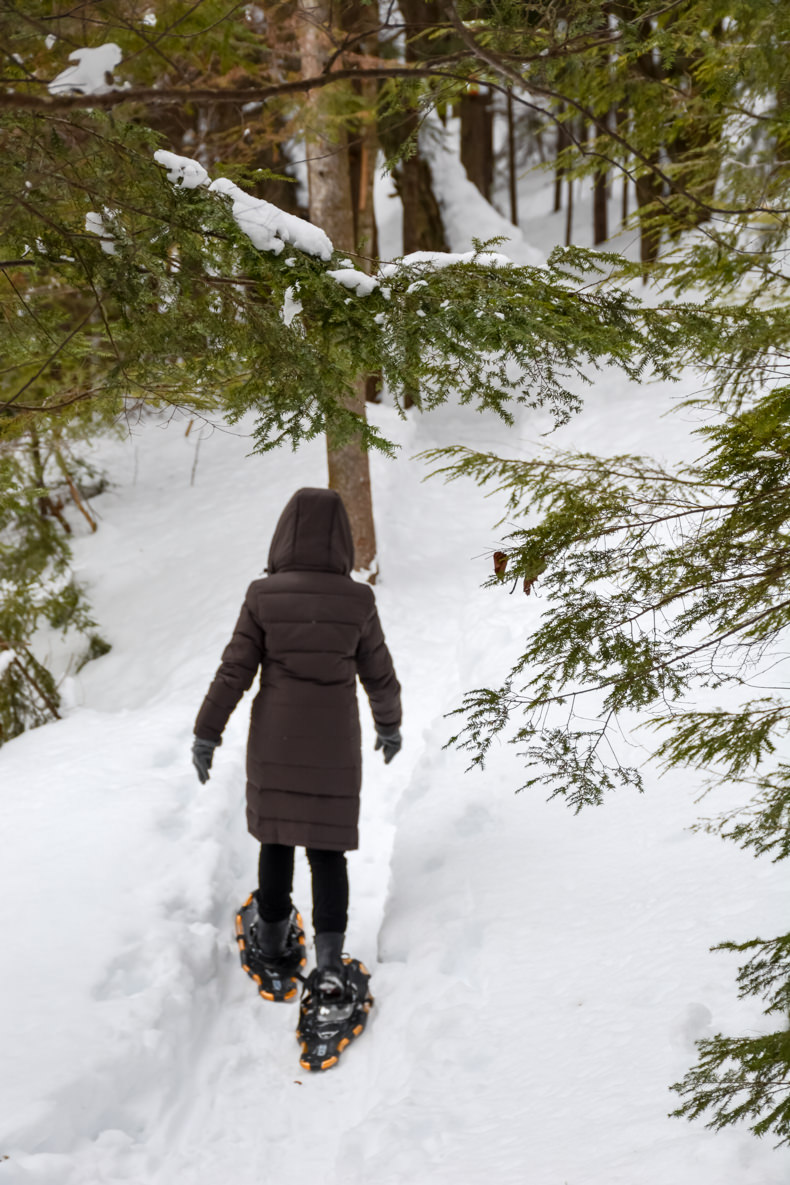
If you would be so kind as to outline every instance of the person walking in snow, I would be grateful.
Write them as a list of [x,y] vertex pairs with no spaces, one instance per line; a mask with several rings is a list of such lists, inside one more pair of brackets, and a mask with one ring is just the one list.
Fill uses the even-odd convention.
[[280,516],[270,546],[267,575],[250,584],[231,639],[197,717],[192,755],[201,783],[206,782],[228,718],[261,669],[260,687],[253,703],[247,749],[247,820],[249,832],[260,842],[258,886],[236,918],[242,964],[268,999],[289,999],[296,995],[296,978],[305,962],[301,919],[291,900],[295,847],[305,847],[311,870],[317,968],[305,982],[298,1032],[303,1039],[303,1065],[314,1070],[333,1064],[351,1036],[361,1032],[370,1003],[365,968],[356,960],[342,958],[348,910],[347,850],[357,849],[362,752],[355,680],[359,676],[368,698],[385,764],[401,749],[401,690],[380,624],[372,587],[351,579],[354,555],[350,522],[340,496],[331,490],[306,488],[293,495]]

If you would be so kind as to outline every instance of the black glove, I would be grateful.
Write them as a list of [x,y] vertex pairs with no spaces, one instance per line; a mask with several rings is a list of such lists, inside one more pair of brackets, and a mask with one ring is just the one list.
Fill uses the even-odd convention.
[[192,762],[196,769],[201,784],[205,784],[209,779],[209,771],[211,767],[214,750],[222,742],[195,737],[192,748]]
[[375,746],[375,750],[383,749],[384,764],[388,764],[400,750],[402,745],[402,739],[399,726],[386,726],[376,724],[377,739]]

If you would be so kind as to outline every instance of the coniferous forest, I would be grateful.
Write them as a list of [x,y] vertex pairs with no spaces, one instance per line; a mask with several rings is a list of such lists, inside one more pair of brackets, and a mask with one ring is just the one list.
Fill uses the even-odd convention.
[[[7,801],[26,794],[2,774],[4,759],[81,711],[64,687],[123,655],[82,571],[89,546],[101,547],[102,507],[118,476],[106,462],[141,422],[197,433],[212,425],[246,437],[245,472],[279,466],[281,494],[303,449],[318,449],[350,515],[358,576],[385,590],[398,558],[380,545],[397,500],[376,476],[385,460],[397,485],[404,431],[436,498],[490,500],[490,541],[473,577],[491,614],[508,613],[515,650],[486,655],[438,705],[431,753],[453,752],[472,780],[509,755],[488,796],[565,801],[564,833],[625,795],[662,795],[651,772],[698,787],[694,845],[718,836],[768,868],[790,856],[790,715],[784,647],[790,624],[790,270],[790,7],[774,0],[398,0],[301,0],[239,5],[227,0],[0,0],[0,222],[0,781]],[[666,1101],[676,1129],[731,1129],[782,1146],[790,1140],[790,932],[716,937],[728,992],[757,1006],[760,1026],[701,1033]],[[654,390],[675,387],[671,411],[686,441],[677,456],[630,451],[613,411],[606,453],[563,442],[595,394],[621,382],[650,417]],[[460,248],[447,177],[462,175],[490,215]],[[556,238],[517,254],[500,225],[529,242],[536,188]],[[403,236],[395,255],[382,249],[379,188],[385,185]],[[457,440],[422,427],[461,410],[475,414]],[[147,588],[151,616],[164,590]]]

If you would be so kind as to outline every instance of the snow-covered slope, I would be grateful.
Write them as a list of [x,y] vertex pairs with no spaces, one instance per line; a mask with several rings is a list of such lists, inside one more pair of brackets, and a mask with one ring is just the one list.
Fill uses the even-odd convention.
[[[70,681],[66,719],[16,739],[0,751],[0,811],[5,839],[0,875],[0,923],[4,968],[0,1015],[0,1185],[226,1185],[445,1185],[784,1185],[790,1157],[736,1129],[718,1134],[666,1117],[676,1099],[667,1089],[694,1059],[693,1040],[708,1032],[759,1029],[759,1011],[735,998],[732,958],[707,952],[713,942],[781,928],[784,875],[718,840],[687,831],[699,811],[693,779],[676,775],[575,818],[536,793],[515,795],[522,774],[514,752],[498,748],[484,773],[467,773],[460,754],[443,749],[462,690],[500,677],[541,609],[541,598],[482,591],[500,507],[471,486],[428,483],[417,450],[459,440],[520,454],[546,425],[523,418],[514,433],[491,419],[453,408],[404,423],[384,405],[372,412],[401,449],[398,460],[372,459],[382,576],[377,592],[381,616],[404,688],[404,749],[392,766],[381,764],[363,705],[365,768],[361,849],[351,857],[352,905],[347,947],[371,966],[376,1003],[366,1036],[326,1075],[310,1077],[299,1069],[294,1006],[264,1004],[239,968],[231,923],[234,909],[253,884],[257,847],[243,829],[243,760],[247,702],[236,710],[208,785],[200,787],[188,759],[192,723],[250,579],[260,574],[276,517],[295,487],[326,481],[321,446],[256,459],[241,428],[231,430],[152,418],[133,426],[131,439],[96,449],[117,484],[94,503],[102,529],[78,542],[77,562],[113,651]],[[637,389],[608,374],[585,393],[586,409],[557,439],[592,449],[688,454],[688,423],[659,417],[680,391],[659,385]],[[308,911],[309,879],[299,864],[295,899]]]

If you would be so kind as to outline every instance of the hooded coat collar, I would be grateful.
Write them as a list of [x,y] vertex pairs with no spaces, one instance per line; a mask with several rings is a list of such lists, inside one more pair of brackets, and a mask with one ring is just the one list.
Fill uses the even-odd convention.
[[354,553],[351,529],[347,513],[339,494],[335,491],[317,488],[302,488],[295,493],[284,508],[274,532],[269,550],[268,569],[269,574],[290,570],[304,570],[325,571],[348,575],[353,567]]

